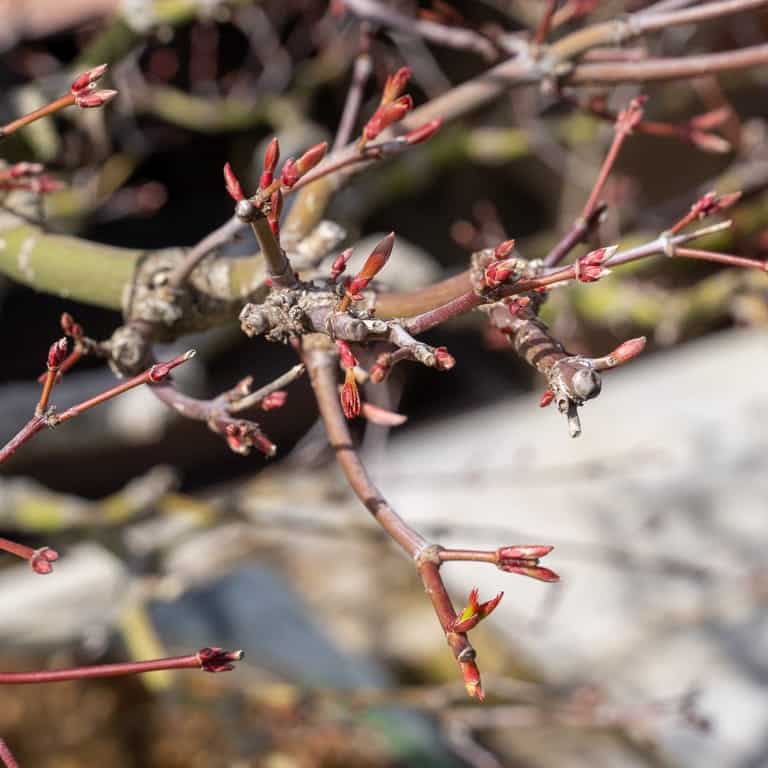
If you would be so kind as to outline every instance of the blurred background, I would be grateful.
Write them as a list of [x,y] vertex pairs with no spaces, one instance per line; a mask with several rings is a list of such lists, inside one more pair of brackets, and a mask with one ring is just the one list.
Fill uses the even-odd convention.
[[[0,469],[0,535],[60,550],[56,573],[44,580],[6,556],[0,563],[0,665],[10,671],[161,656],[212,645],[245,649],[246,660],[228,675],[154,673],[140,678],[0,689],[0,732],[23,766],[210,767],[453,766],[544,768],[551,766],[768,766],[768,573],[765,566],[768,278],[764,274],[659,258],[616,271],[602,282],[554,291],[542,314],[569,350],[600,356],[628,337],[647,334],[650,346],[639,360],[605,378],[603,396],[583,409],[584,437],[572,442],[560,414],[536,407],[544,382],[473,314],[428,333],[427,343],[447,346],[458,362],[448,375],[418,366],[399,365],[382,398],[409,418],[396,432],[354,425],[377,480],[401,514],[437,541],[457,545],[555,544],[550,564],[564,581],[548,586],[466,563],[445,566],[446,579],[460,605],[473,585],[486,600],[502,588],[507,594],[493,617],[472,632],[489,700],[482,706],[466,699],[453,661],[414,571],[372,524],[335,469],[306,379],[290,384],[287,405],[259,420],[279,450],[276,460],[237,456],[200,423],[184,421],[139,388],[31,442]],[[220,170],[230,160],[248,189],[255,188],[266,143],[277,134],[284,158],[334,136],[360,46],[361,19],[341,6],[312,0],[6,0],[0,3],[0,121],[9,120],[67,89],[73,73],[106,60],[118,97],[104,110],[68,110],[11,136],[0,148],[5,162],[35,160],[66,185],[40,202],[22,193],[7,194],[3,206],[44,214],[48,230],[138,250],[192,245],[232,215]],[[667,136],[631,136],[607,187],[602,242],[642,242],[676,221],[702,192],[744,190],[731,230],[709,245],[754,258],[768,258],[768,68],[686,81],[557,94],[543,87],[518,88],[478,113],[442,129],[434,139],[358,177],[336,197],[327,216],[342,226],[359,259],[382,233],[395,229],[398,241],[384,278],[404,290],[465,269],[471,252],[513,236],[527,259],[541,257],[567,229],[584,204],[612,135],[611,125],[578,105],[597,95],[615,112],[640,92],[648,94],[647,118],[676,124],[717,108],[727,116],[715,130],[729,145],[717,154]],[[122,320],[118,312],[42,294],[0,276],[0,430],[9,438],[26,421],[38,397],[37,377],[66,310],[95,338],[107,338]],[[429,44],[410,32],[366,24],[373,70],[363,93],[363,117],[373,113],[386,75],[405,63],[414,69],[411,91],[418,105],[488,68],[481,54]],[[159,357],[195,346],[199,354],[175,376],[183,392],[210,398],[251,373],[264,383],[296,363],[291,349],[244,336],[235,324],[159,347]],[[393,3],[404,14],[432,15],[489,34],[522,34],[535,27],[545,3],[535,0]],[[674,28],[637,43],[656,56],[723,50],[764,41],[768,15],[753,11],[704,26]],[[109,387],[114,377],[100,361],[84,360],[55,390],[61,407]],[[640,8],[643,2],[603,2],[585,18],[590,22]]]

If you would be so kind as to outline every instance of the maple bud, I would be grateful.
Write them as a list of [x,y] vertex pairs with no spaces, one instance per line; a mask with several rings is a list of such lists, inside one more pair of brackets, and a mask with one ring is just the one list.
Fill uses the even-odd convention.
[[509,311],[510,315],[515,316],[531,304],[531,299],[527,296],[519,296],[506,300],[506,305]]
[[353,295],[356,295],[366,288],[371,281],[384,266],[391,255],[395,237],[394,232],[391,232],[376,245],[357,274],[348,285],[348,292]]
[[383,89],[382,97],[380,103],[383,105],[390,103],[397,99],[404,91],[413,72],[410,67],[405,66],[398,69],[395,73],[388,76]]
[[553,571],[539,565],[539,558],[543,557],[551,552],[554,547],[547,545],[520,545],[500,548],[496,551],[497,566],[500,570],[525,576],[547,582],[559,582],[559,575]]
[[96,83],[104,74],[108,68],[108,64],[103,64],[92,68],[79,75],[72,83],[70,87],[70,92],[75,95],[79,94],[88,88],[92,88]]
[[604,262],[610,259],[617,249],[617,246],[610,246],[597,249],[590,252],[576,261],[574,265],[575,269],[575,277],[580,281],[585,283],[594,282],[609,274],[609,270],[602,266]]
[[473,588],[469,594],[468,603],[453,623],[451,628],[453,632],[462,633],[467,632],[473,628],[483,619],[490,615],[497,606],[502,598],[504,593],[500,592],[492,599],[481,604],[478,599],[479,591],[477,588]]
[[246,199],[239,181],[233,171],[229,162],[226,162],[223,168],[223,173],[225,181],[226,190],[230,196],[236,203]]
[[403,119],[408,112],[413,108],[413,99],[407,94],[388,104],[380,106],[366,124],[363,131],[363,136],[365,140],[371,140],[375,138],[390,125]]
[[274,137],[269,144],[265,153],[263,169],[259,183],[259,189],[265,189],[273,182],[274,174],[279,158],[279,143],[277,137]]
[[284,164],[281,173],[280,181],[282,185],[290,189],[294,186],[300,177],[300,175],[295,161],[293,158],[289,158]]
[[606,356],[593,359],[593,365],[596,370],[604,370],[616,367],[625,363],[637,356],[643,351],[646,345],[646,337],[637,337],[624,342]]
[[346,268],[347,263],[352,254],[352,249],[348,248],[341,253],[333,262],[331,267],[330,278],[334,283]]
[[224,432],[225,439],[230,450],[241,455],[248,455],[254,447],[268,457],[274,456],[277,450],[276,446],[262,433],[257,424],[245,420],[228,424]]
[[346,341],[340,340],[336,340],[336,345],[339,355],[341,367],[346,370],[357,367],[358,362],[351,350],[350,346]]
[[510,559],[519,559],[536,560],[549,554],[555,548],[550,545],[515,545],[498,548],[497,553],[499,560]]
[[549,406],[554,399],[554,392],[550,389],[546,389],[542,395],[539,403],[539,407],[543,408]]
[[484,282],[487,288],[495,288],[507,282],[514,282],[519,278],[521,264],[519,259],[514,258],[501,261],[494,261],[484,269]]
[[453,368],[456,362],[454,357],[448,352],[446,347],[442,346],[434,349],[435,363],[435,367],[439,370],[449,370]]
[[168,377],[173,369],[194,357],[196,353],[195,350],[189,350],[186,352],[168,361],[154,364],[149,370],[147,376],[150,383],[157,383]]
[[385,379],[389,372],[392,364],[392,355],[389,353],[382,353],[377,357],[376,361],[369,371],[369,378],[374,383],[380,383]]
[[286,391],[279,390],[269,394],[262,399],[260,403],[260,409],[266,412],[283,407],[285,405],[288,396]]
[[617,133],[621,133],[630,134],[642,120],[644,112],[643,107],[647,100],[647,96],[642,95],[632,99],[627,107],[619,113],[616,120],[615,127]]
[[32,568],[38,574],[44,575],[52,572],[53,568],[52,563],[56,561],[59,556],[56,551],[48,547],[43,547],[34,551],[29,561]]
[[270,211],[267,218],[274,235],[278,237],[280,217],[283,206],[283,194],[280,188],[277,188],[272,194],[270,200]]
[[297,169],[300,176],[304,175],[318,164],[326,154],[328,145],[326,141],[315,145],[306,151],[299,159],[296,164]]
[[438,131],[442,123],[442,118],[437,118],[407,133],[401,138],[407,145],[416,145],[424,142],[428,140]]
[[341,391],[341,403],[344,414],[347,419],[351,419],[360,415],[361,409],[361,403],[357,384],[353,368],[347,368],[345,375],[345,381]]
[[15,179],[23,177],[42,173],[44,167],[41,163],[19,162],[7,169],[7,172],[10,177]]
[[81,108],[95,108],[100,107],[112,100],[119,92],[115,90],[100,90],[98,91],[87,91],[74,94],[74,100],[76,105]]
[[467,693],[472,698],[477,698],[480,702],[484,701],[485,695],[482,687],[479,669],[474,661],[462,662],[459,664]]
[[68,348],[68,343],[66,338],[62,338],[50,345],[47,358],[47,368],[50,370],[54,370],[58,369],[66,357]]
[[514,249],[515,245],[515,240],[513,239],[502,241],[494,250],[493,258],[499,261],[506,259]]
[[211,673],[217,673],[227,671],[234,669],[233,663],[242,660],[244,656],[243,650],[231,651],[226,651],[217,647],[199,649],[196,655],[202,670]]

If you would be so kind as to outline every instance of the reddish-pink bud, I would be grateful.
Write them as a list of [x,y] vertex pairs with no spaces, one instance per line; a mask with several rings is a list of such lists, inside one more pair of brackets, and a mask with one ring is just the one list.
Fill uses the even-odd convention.
[[392,357],[390,353],[383,353],[378,356],[374,365],[370,368],[369,373],[370,380],[374,383],[381,383],[387,376],[390,370],[392,362]]
[[550,389],[546,389],[542,395],[539,403],[539,407],[543,408],[549,406],[554,399],[554,392]]
[[283,206],[283,194],[280,188],[277,188],[272,194],[270,198],[270,210],[267,218],[273,233],[277,236],[279,232],[279,226],[280,218]]
[[315,145],[306,151],[299,159],[296,164],[300,176],[305,174],[321,162],[327,151],[328,145],[326,141]]
[[236,202],[244,200],[245,198],[241,185],[234,172],[229,162],[226,162],[223,168],[223,174],[224,176],[226,189],[231,198]]
[[281,173],[281,184],[289,189],[293,187],[299,179],[300,175],[295,160],[289,158],[283,165]]
[[348,248],[341,253],[333,262],[331,267],[330,278],[334,283],[344,271],[349,260],[352,254],[352,249]]
[[523,564],[515,564],[516,561],[509,561],[508,563],[499,565],[500,570],[521,575],[541,581],[552,583],[557,582],[561,579],[558,574],[548,568],[526,564],[526,561],[519,561]]
[[10,178],[16,179],[28,176],[38,175],[43,172],[44,167],[41,163],[19,162],[9,167],[6,172]]
[[76,95],[88,88],[94,86],[97,81],[102,77],[108,68],[108,64],[102,64],[86,71],[78,76],[72,83],[70,87],[70,92]]
[[226,651],[217,647],[199,649],[196,655],[198,659],[201,669],[207,672],[216,673],[227,671],[234,669],[233,663],[242,660],[244,656],[243,650],[231,651]]
[[230,450],[241,455],[248,455],[253,447],[269,457],[274,456],[277,450],[276,446],[262,433],[257,424],[245,420],[230,424],[225,427],[224,436]]
[[550,545],[517,545],[502,547],[497,550],[499,560],[512,559],[517,559],[536,560],[547,555],[552,551],[554,547]]
[[509,311],[510,315],[515,316],[519,314],[523,310],[530,305],[531,301],[530,297],[526,296],[522,296],[509,299],[506,301],[506,305]]
[[47,358],[47,366],[49,370],[57,370],[66,357],[68,349],[68,342],[66,338],[62,338],[50,345]]
[[103,106],[114,98],[119,92],[115,90],[100,90],[98,91],[85,91],[75,94],[74,100],[76,105],[81,108],[95,108]]
[[73,330],[76,324],[72,316],[69,313],[65,312],[61,314],[60,323],[63,332],[67,335],[74,335]]
[[[519,263],[517,259],[508,259],[501,261],[495,261],[486,267],[484,273],[484,281],[487,288],[495,288],[507,282],[515,282],[519,277]],[[510,280],[511,276],[514,279]]]
[[616,120],[615,127],[616,132],[630,134],[642,120],[644,112],[643,107],[647,100],[647,96],[642,95],[632,99],[627,107],[620,112]]
[[424,142],[428,140],[440,129],[442,122],[442,118],[437,118],[407,133],[402,137],[406,144],[411,145],[416,145]]
[[195,354],[195,350],[190,350],[168,361],[154,364],[148,371],[147,376],[150,383],[157,383],[163,380],[169,376],[171,371],[176,367],[191,359]]
[[574,265],[575,271],[575,276],[579,281],[587,283],[596,281],[608,274],[609,270],[602,266],[616,251],[617,246],[610,246],[597,249],[590,252],[576,261]]
[[52,563],[56,561],[59,556],[56,551],[48,547],[43,547],[34,551],[29,561],[32,568],[38,574],[44,575],[52,572],[53,568]]
[[498,593],[495,597],[490,600],[483,603],[479,603],[478,596],[479,592],[477,588],[473,588],[470,593],[467,604],[461,613],[456,619],[451,627],[454,632],[463,633],[467,632],[473,628],[483,619],[490,615],[497,606],[503,596],[503,592]]
[[511,254],[515,247],[515,239],[510,239],[500,243],[494,250],[494,259],[500,261],[506,259]]
[[459,664],[467,693],[470,697],[475,698],[482,702],[485,697],[482,687],[479,669],[474,661],[462,662]]
[[341,390],[341,403],[344,414],[347,419],[353,419],[360,415],[361,409],[361,403],[357,384],[355,379],[354,370],[350,368],[346,370],[345,381]]
[[392,102],[400,96],[404,91],[412,74],[411,68],[405,66],[398,69],[395,73],[388,76],[383,91],[381,101],[382,105]]
[[277,137],[274,137],[269,144],[265,153],[263,169],[259,183],[260,189],[265,189],[273,182],[274,174],[279,158],[279,143]]
[[608,356],[612,363],[611,367],[623,364],[637,356],[643,351],[646,345],[646,337],[643,336],[631,339],[624,342],[611,352]]
[[286,391],[279,390],[269,394],[261,400],[260,405],[261,410],[266,411],[271,411],[282,407],[285,405],[288,396]]
[[336,340],[336,345],[339,355],[340,363],[343,369],[348,370],[354,368],[358,365],[358,362],[351,350],[350,346],[346,341],[340,340]]
[[350,283],[348,287],[348,292],[354,295],[358,294],[367,287],[370,282],[385,265],[390,257],[393,248],[395,237],[395,233],[391,232],[376,245],[357,274]]
[[436,363],[435,367],[439,370],[449,370],[453,368],[456,362],[454,357],[448,352],[446,347],[443,346],[435,348],[434,353]]
[[363,135],[366,140],[371,140],[375,138],[390,125],[403,119],[406,115],[413,107],[413,99],[408,95],[401,97],[390,103],[379,107],[366,125],[363,131]]

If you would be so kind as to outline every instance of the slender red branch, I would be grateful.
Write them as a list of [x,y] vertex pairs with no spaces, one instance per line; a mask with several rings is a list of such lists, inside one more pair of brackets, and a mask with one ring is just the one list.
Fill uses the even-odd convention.
[[7,768],[20,768],[12,753],[4,740],[0,737],[0,762]]
[[215,648],[204,648],[193,654],[145,661],[86,666],[60,670],[26,672],[16,673],[0,672],[0,685],[16,685],[46,683],[130,675],[162,670],[197,669],[213,673],[229,671],[234,668],[233,663],[241,660],[244,655],[242,650],[228,651]]

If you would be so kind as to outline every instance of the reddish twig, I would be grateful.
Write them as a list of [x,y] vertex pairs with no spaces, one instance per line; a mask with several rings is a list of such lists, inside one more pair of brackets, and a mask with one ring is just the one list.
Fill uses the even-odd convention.
[[6,742],[0,737],[0,762],[7,768],[19,768],[19,766]]
[[166,362],[155,364],[142,373],[68,409],[58,414],[53,408],[48,408],[45,413],[33,416],[22,428],[19,432],[0,449],[0,464],[11,457],[19,448],[45,427],[54,427],[71,419],[97,406],[122,394],[131,389],[145,384],[158,382],[166,378],[172,369],[192,358],[195,352],[191,350]]
[[96,84],[106,71],[106,64],[91,69],[80,75],[74,80],[67,93],[51,102],[0,127],[0,139],[6,138],[22,128],[38,120],[56,113],[67,107],[75,105],[82,108],[93,108],[103,106],[118,94],[116,90],[95,90]]
[[228,651],[215,647],[201,649],[193,654],[145,661],[86,666],[60,670],[25,672],[16,673],[0,672],[0,685],[18,685],[48,683],[132,675],[163,670],[198,669],[212,673],[231,671],[235,662],[242,660],[244,654],[242,650]]
[[16,556],[29,562],[33,570],[37,573],[43,575],[50,573],[53,569],[52,563],[58,559],[58,553],[49,547],[45,547],[34,549],[13,541],[4,538],[0,538],[0,550]]

